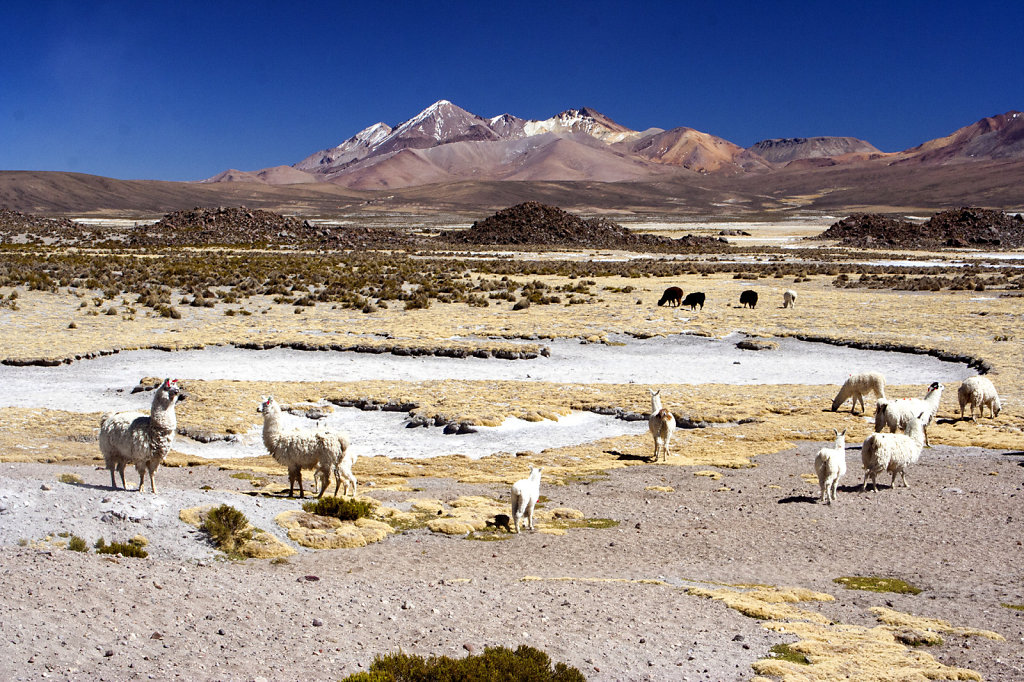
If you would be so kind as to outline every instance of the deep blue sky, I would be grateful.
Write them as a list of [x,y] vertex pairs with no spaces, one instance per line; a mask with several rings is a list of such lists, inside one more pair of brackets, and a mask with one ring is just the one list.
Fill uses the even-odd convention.
[[1024,107],[1024,2],[957,2],[828,2],[515,2],[244,2],[128,2],[13,0],[4,3],[0,29],[0,170],[69,170],[129,179],[196,180],[231,167],[247,170],[295,162],[380,120],[394,125],[443,98],[484,117],[505,113],[542,120],[568,108],[590,106],[633,128],[689,126],[747,146],[766,137],[849,135],[866,139],[885,151],[896,151],[947,134],[982,117]]

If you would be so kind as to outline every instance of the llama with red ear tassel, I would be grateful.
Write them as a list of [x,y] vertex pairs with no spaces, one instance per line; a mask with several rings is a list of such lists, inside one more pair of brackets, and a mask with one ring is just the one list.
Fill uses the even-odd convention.
[[149,473],[151,492],[156,494],[154,477],[155,471],[170,451],[176,431],[175,403],[185,398],[177,380],[168,378],[163,381],[156,390],[149,415],[135,411],[106,414],[102,417],[99,438],[99,445],[104,457],[105,464],[111,475],[111,487],[116,489],[115,470],[120,476],[123,488],[127,490],[124,477],[124,469],[128,463],[134,464],[140,476],[139,491],[143,489],[146,472]]

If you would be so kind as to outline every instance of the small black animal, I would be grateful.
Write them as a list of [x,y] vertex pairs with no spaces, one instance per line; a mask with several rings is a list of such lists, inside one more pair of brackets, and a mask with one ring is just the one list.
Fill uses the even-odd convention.
[[669,287],[664,292],[657,305],[662,307],[667,301],[670,305],[679,306],[683,298],[683,291],[678,287]]
[[689,306],[694,311],[698,305],[702,310],[705,300],[705,292],[692,292],[687,295],[680,305],[685,306]]
[[740,296],[740,302],[741,306],[747,306],[752,309],[756,307],[758,296],[757,292],[753,290],[744,290]]

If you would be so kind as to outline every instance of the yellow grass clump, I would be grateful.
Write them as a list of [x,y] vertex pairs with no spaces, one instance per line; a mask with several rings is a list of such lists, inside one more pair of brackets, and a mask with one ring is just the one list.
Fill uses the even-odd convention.
[[973,628],[955,627],[943,620],[915,616],[883,607],[873,607],[869,609],[876,615],[880,623],[891,626],[912,628],[918,630],[933,631],[964,636],[976,636],[999,641],[1005,641],[1004,636],[991,631]]
[[829,623],[829,619],[818,613],[794,607],[788,604],[806,601],[831,601],[833,596],[813,592],[799,588],[759,588],[748,591],[740,591],[733,589],[710,589],[694,587],[687,590],[687,594],[717,600],[747,616],[763,620],[786,621],[807,621],[824,624]]
[[298,509],[279,513],[275,518],[276,523],[287,530],[289,538],[302,546],[317,549],[337,549],[362,547],[383,540],[391,533],[395,532],[392,526],[382,521],[365,518],[361,518],[354,521],[342,521],[336,518],[318,516]]
[[839,679],[854,679],[869,682],[885,682],[896,680],[907,682],[926,682],[930,680],[982,680],[981,676],[975,671],[943,665],[928,653],[906,647],[895,640],[891,631],[881,626],[870,628],[853,625],[804,622],[773,622],[764,624],[767,629],[797,637],[797,642],[788,645],[789,649],[804,655],[807,665],[776,659],[761,659],[751,665],[755,673],[787,682],[828,682]]

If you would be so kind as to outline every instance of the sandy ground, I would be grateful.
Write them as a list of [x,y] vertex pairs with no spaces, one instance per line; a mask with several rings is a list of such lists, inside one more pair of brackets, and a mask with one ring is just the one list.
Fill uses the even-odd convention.
[[[819,443],[804,443],[798,449],[758,457],[758,466],[727,471],[719,481],[682,466],[640,465],[563,486],[541,486],[548,507],[563,506],[619,522],[612,528],[571,530],[562,536],[536,531],[489,543],[413,529],[360,549],[318,551],[303,549],[283,562],[221,559],[202,534],[178,520],[177,510],[198,503],[231,503],[288,543],[286,534],[269,518],[280,509],[299,507],[296,500],[243,496],[250,484],[212,466],[162,469],[159,496],[110,490],[105,469],[24,463],[0,465],[0,590],[0,668],[7,679],[166,679],[297,679],[342,677],[365,668],[375,655],[392,651],[460,656],[490,645],[535,645],[596,679],[751,680],[755,662],[769,656],[769,647],[798,637],[769,629],[820,618],[832,637],[880,626],[874,607],[946,622],[952,628],[980,628],[1003,638],[940,632],[942,645],[901,649],[880,664],[855,651],[829,661],[857,679],[919,666],[923,656],[939,680],[955,674],[942,666],[972,670],[994,681],[1024,677],[1024,614],[1003,604],[1024,605],[1021,511],[1023,454],[940,446],[928,450],[909,476],[913,487],[857,493],[859,452],[849,449],[850,470],[834,507],[817,504],[817,481],[807,481]],[[807,588],[836,600],[800,602],[800,612],[762,620],[688,591],[694,587],[743,594],[752,584]],[[507,499],[507,485],[467,485],[433,478],[413,480],[417,492],[368,491],[375,499],[398,504],[414,495],[448,501],[467,493]],[[59,532],[124,541],[139,533],[149,540],[147,559],[112,558],[63,550]],[[854,591],[832,582],[843,575],[901,578],[923,590],[917,595]],[[835,679],[823,661],[821,674],[804,665],[801,679]],[[78,474],[82,484],[60,483],[60,473]]]

